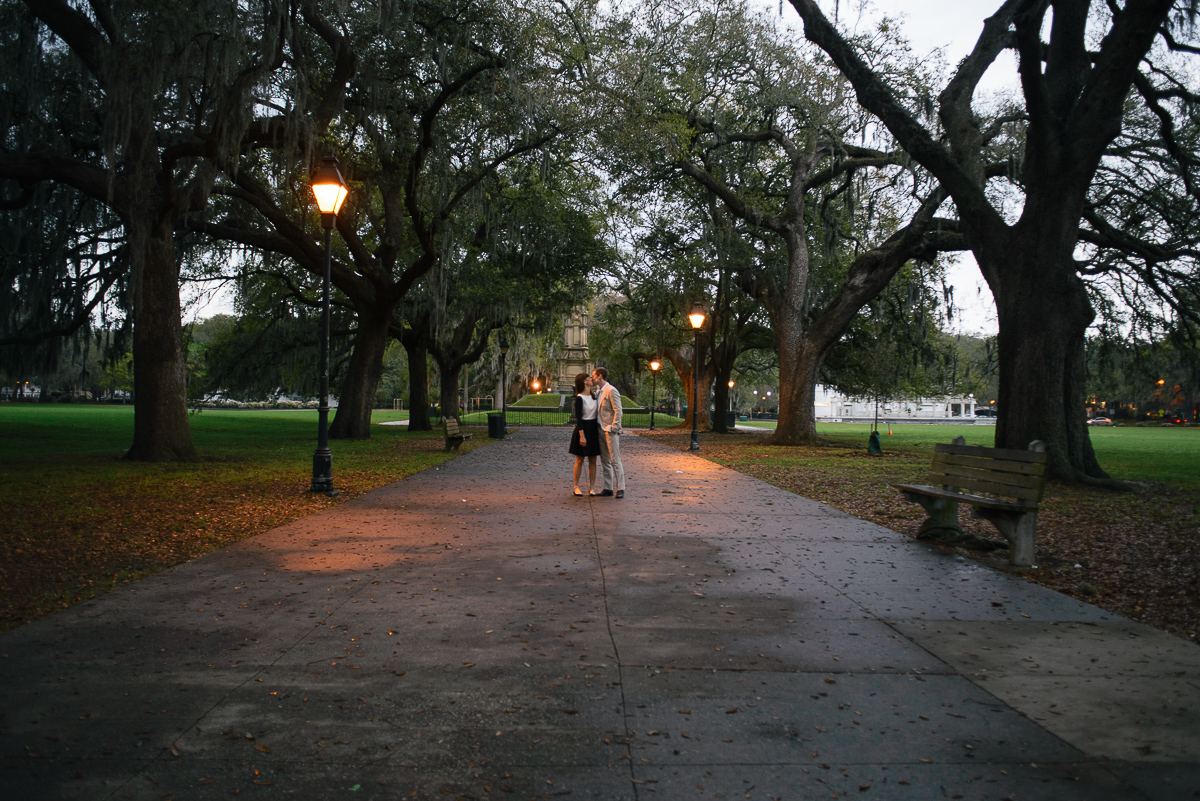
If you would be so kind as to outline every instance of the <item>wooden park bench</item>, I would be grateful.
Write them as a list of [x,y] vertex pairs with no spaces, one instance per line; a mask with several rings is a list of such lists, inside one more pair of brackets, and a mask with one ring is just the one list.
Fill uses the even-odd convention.
[[473,436],[471,433],[461,433],[458,420],[452,417],[445,417],[443,423],[445,434],[445,447],[448,452],[452,449],[457,450],[464,440],[469,439]]
[[1041,440],[1031,443],[1028,450],[1002,449],[966,445],[963,437],[956,437],[952,444],[937,444],[927,485],[893,484],[908,500],[920,504],[928,514],[918,534],[921,539],[945,539],[944,535],[956,532],[960,538],[964,536],[958,525],[958,503],[968,503],[972,508],[972,518],[990,520],[1011,545],[1011,564],[1027,568],[1034,563],[1038,506],[1043,495],[1048,455]]

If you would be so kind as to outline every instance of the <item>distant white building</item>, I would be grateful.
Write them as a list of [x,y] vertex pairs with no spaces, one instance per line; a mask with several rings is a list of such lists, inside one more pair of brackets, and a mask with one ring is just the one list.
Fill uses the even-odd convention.
[[[878,416],[895,420],[907,418],[920,418],[949,419],[959,417],[973,418],[975,413],[975,401],[973,395],[909,399],[878,399]],[[814,401],[815,415],[818,420],[835,421],[845,419],[875,418],[877,400],[873,397],[846,396],[829,387],[817,384]]]

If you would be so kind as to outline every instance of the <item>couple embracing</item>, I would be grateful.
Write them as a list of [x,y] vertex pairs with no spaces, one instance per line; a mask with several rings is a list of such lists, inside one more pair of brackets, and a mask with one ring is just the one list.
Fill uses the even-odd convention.
[[[579,483],[584,459],[588,461],[589,495],[610,496],[624,498],[624,477],[619,448],[622,409],[620,392],[607,380],[607,370],[603,367],[596,367],[591,375],[580,373],[575,378],[575,418],[577,422],[568,451],[576,457],[574,468],[574,496],[583,496]],[[600,455],[603,474],[603,491],[594,491],[595,475],[595,458]]]

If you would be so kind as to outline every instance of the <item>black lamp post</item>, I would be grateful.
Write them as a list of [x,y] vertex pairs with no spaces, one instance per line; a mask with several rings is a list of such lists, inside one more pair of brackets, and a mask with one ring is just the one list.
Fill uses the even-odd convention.
[[500,393],[501,411],[501,437],[503,438],[507,434],[506,401],[506,373],[505,368],[506,356],[510,347],[506,338],[502,333],[499,345],[500,349],[501,383]]
[[[727,399],[728,411],[731,415],[734,411],[733,389],[735,386],[735,381],[731,378],[728,382],[729,393]],[[732,422],[729,426],[731,429],[736,428],[736,422]]]
[[693,421],[691,438],[690,451],[699,451],[698,424],[698,394],[699,372],[699,333],[704,324],[706,315],[702,305],[696,300],[688,316],[695,333],[695,338],[693,360],[693,396],[692,411]]
[[662,364],[656,359],[650,361],[649,366],[652,373],[652,400],[649,431],[655,430],[654,419],[656,400],[656,378],[657,374]]
[[322,225],[324,229],[325,258],[322,295],[322,323],[320,349],[320,390],[318,444],[313,459],[312,492],[333,495],[339,494],[333,487],[332,468],[332,455],[328,445],[330,317],[331,236],[336,217],[348,193],[348,188],[337,166],[337,159],[332,156],[325,156],[323,165],[314,176],[311,183],[316,202],[322,216]]

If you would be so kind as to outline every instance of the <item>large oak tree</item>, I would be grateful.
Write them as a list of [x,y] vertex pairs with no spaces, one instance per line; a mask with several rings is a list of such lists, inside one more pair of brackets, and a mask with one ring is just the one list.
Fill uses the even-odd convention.
[[[1007,0],[986,21],[975,45],[936,98],[936,119],[923,118],[922,103],[907,100],[903,88],[874,68],[824,14],[816,0],[790,0],[804,22],[806,37],[826,51],[854,86],[859,102],[882,121],[913,159],[932,173],[954,200],[963,233],[994,296],[998,310],[999,406],[996,446],[1023,448],[1036,438],[1047,443],[1054,475],[1071,480],[1102,480],[1106,476],[1097,461],[1085,425],[1085,334],[1096,315],[1078,260],[1081,224],[1090,207],[1089,195],[1103,159],[1121,133],[1132,88],[1154,77],[1147,60],[1157,38],[1168,35],[1172,11],[1190,12],[1195,4],[1176,0],[1110,0]],[[1024,103],[1016,116],[988,121],[972,102],[982,75],[1006,49],[1016,54]],[[1020,153],[999,158],[986,146],[1005,123],[1021,125]],[[1019,210],[1010,217],[1003,203],[1015,189],[1022,196]]]
[[[279,3],[267,2],[253,6],[216,0],[199,3],[162,2],[153,7],[126,0],[93,0],[85,6],[60,0],[27,0],[27,16],[16,30],[5,31],[6,92],[5,143],[0,152],[0,177],[25,188],[43,182],[65,186],[104,205],[120,219],[122,230],[113,247],[123,249],[131,296],[127,301],[133,320],[135,427],[128,458],[150,460],[195,459],[188,423],[180,311],[177,223],[183,214],[204,207],[216,172],[211,166],[235,152],[248,117],[246,110],[251,90],[278,66],[284,17]],[[7,2],[3,13],[13,19],[13,3]],[[58,92],[70,85],[67,103]],[[32,202],[46,194],[26,193]],[[86,325],[86,315],[74,321]]]

